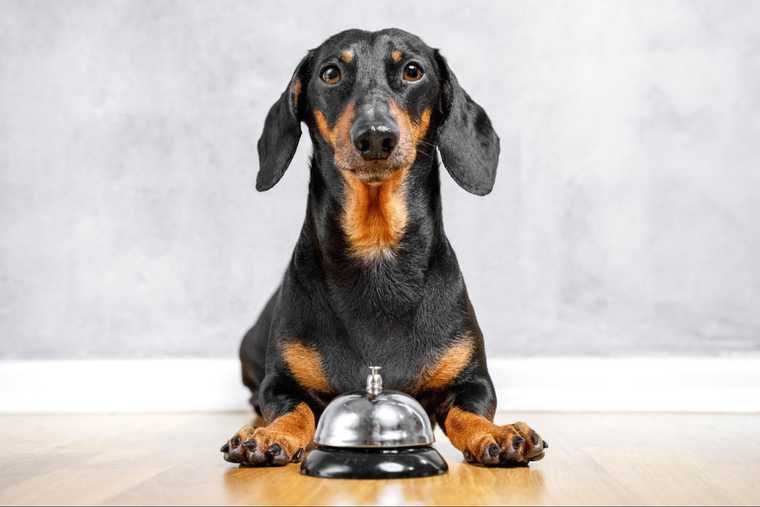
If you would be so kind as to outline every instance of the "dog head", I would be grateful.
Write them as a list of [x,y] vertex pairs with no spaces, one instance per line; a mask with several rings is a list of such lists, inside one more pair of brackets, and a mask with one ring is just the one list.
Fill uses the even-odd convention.
[[325,167],[320,166],[324,177],[332,180],[341,173],[350,174],[367,185],[380,184],[401,170],[411,168],[419,156],[432,157],[432,150],[437,146],[445,167],[457,183],[472,194],[484,195],[490,192],[494,184],[499,152],[499,140],[485,111],[463,90],[443,57],[416,36],[398,29],[389,29],[376,32],[349,30],[335,35],[307,54],[298,65],[285,91],[269,111],[258,146],[260,165],[256,186],[261,192],[273,187],[284,174],[296,150],[301,134],[301,122],[307,123],[317,159],[332,161]]

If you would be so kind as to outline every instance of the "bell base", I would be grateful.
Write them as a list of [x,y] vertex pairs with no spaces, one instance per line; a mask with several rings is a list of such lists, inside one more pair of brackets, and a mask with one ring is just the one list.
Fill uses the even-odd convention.
[[301,465],[301,473],[310,476],[325,478],[348,479],[387,479],[425,477],[445,474],[449,467],[438,451],[431,447],[424,447],[389,449],[339,448],[334,447],[317,447],[308,454]]

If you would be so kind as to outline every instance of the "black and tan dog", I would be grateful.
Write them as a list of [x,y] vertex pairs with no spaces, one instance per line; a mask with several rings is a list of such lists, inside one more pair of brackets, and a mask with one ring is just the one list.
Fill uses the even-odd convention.
[[300,460],[315,431],[315,423],[326,404],[338,394],[363,387],[369,365],[382,365],[384,386],[414,395],[469,462],[491,465],[523,465],[543,457],[546,443],[524,423],[498,426],[492,422],[496,406],[495,392],[487,370],[483,339],[456,258],[443,229],[437,148],[449,173],[462,188],[477,195],[487,195],[494,185],[500,142],[485,111],[461,88],[444,58],[417,37],[395,28],[376,32],[349,30],[333,36],[302,59],[285,91],[269,112],[258,145],[260,165],[256,186],[261,192],[272,188],[284,174],[296,150],[303,122],[307,124],[313,145],[306,218],[283,281],[242,343],[240,353],[244,384],[252,390],[251,404],[268,425],[243,427],[221,448],[227,461],[248,465],[280,465]]

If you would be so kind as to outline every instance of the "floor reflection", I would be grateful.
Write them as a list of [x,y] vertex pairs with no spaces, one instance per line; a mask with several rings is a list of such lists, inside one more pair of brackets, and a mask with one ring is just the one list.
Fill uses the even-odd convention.
[[450,472],[442,476],[418,479],[376,480],[347,480],[319,479],[300,475],[298,465],[290,465],[280,468],[229,468],[224,475],[224,484],[228,503],[236,504],[288,504],[295,505],[336,504],[340,505],[357,504],[399,505],[404,504],[512,504],[543,503],[545,495],[544,476],[540,470],[528,468],[485,468],[449,460]]

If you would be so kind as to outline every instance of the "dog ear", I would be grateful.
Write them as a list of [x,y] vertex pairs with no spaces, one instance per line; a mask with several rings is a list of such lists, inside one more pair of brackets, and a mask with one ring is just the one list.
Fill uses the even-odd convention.
[[456,77],[449,67],[444,57],[436,50],[435,55],[441,78],[441,89],[439,99],[439,106],[441,114],[441,121],[438,127],[438,148],[441,154],[444,166],[455,181],[468,192],[478,195],[485,195],[491,192],[495,181],[500,149],[500,142],[485,111],[460,87]]
[[255,188],[259,191],[266,191],[273,187],[282,177],[289,165],[296,151],[301,134],[301,122],[303,118],[304,103],[303,88],[307,82],[306,76],[310,54],[307,54],[298,65],[286,89],[270,109],[265,120],[263,131],[258,143],[259,167]]

